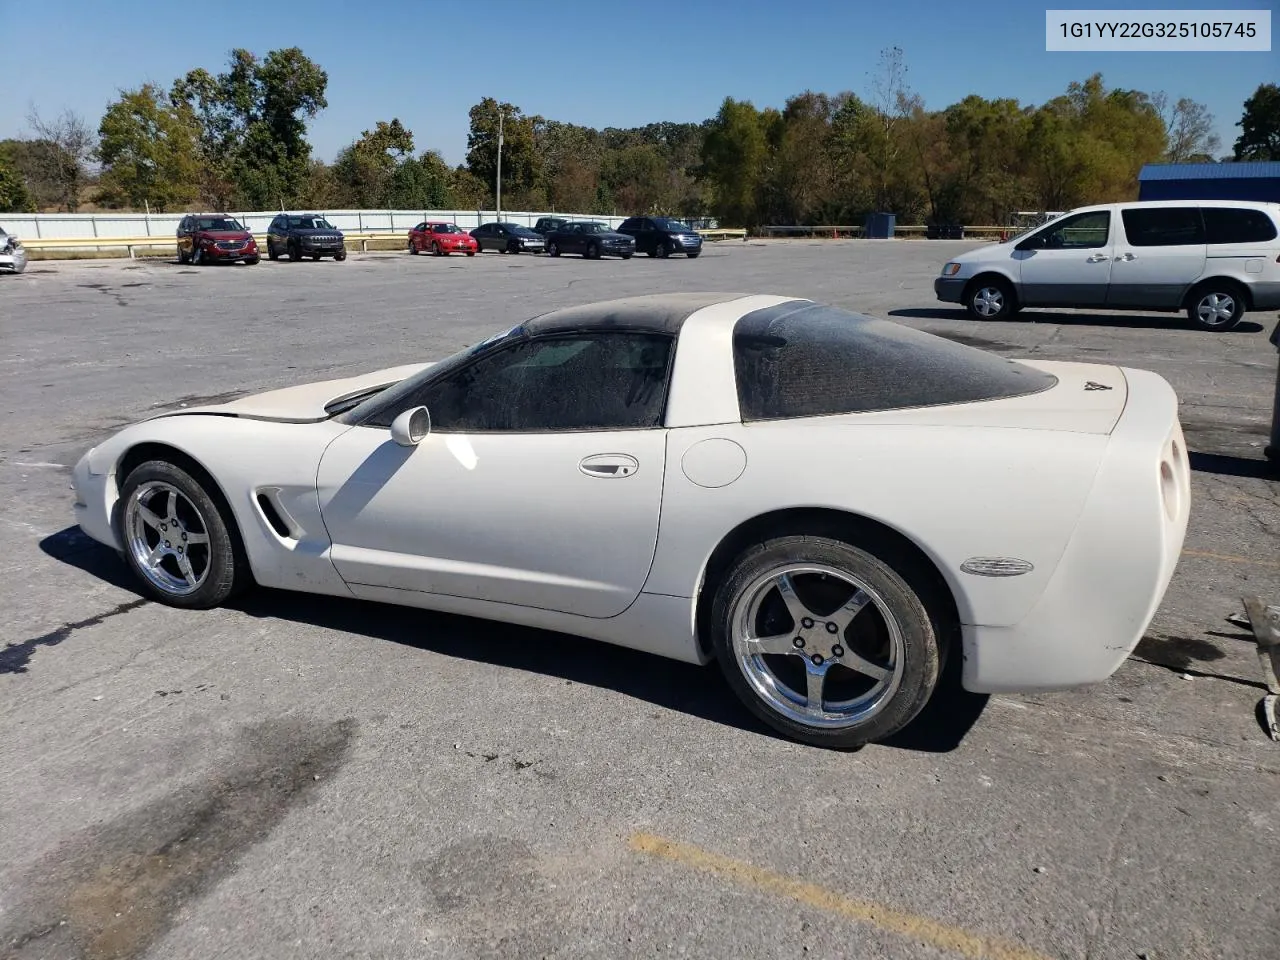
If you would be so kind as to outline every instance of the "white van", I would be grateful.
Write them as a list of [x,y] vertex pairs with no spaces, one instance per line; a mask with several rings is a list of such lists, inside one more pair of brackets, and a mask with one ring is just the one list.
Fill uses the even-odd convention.
[[1024,307],[1093,308],[1112,310],[1186,311],[1191,321],[1203,330],[1222,331],[1234,328],[1246,311],[1280,309],[1280,203],[1206,200],[1117,203],[1078,208],[1012,239],[972,250],[947,263],[934,283],[938,300],[963,304],[974,319],[1004,319]]

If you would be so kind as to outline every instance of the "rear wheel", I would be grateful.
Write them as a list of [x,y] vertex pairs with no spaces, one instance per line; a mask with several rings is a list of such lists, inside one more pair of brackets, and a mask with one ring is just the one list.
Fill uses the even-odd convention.
[[1211,281],[1195,290],[1189,299],[1187,310],[1189,319],[1200,329],[1215,332],[1229,331],[1238,325],[1245,311],[1245,304],[1243,296],[1233,284]]
[[973,284],[965,295],[965,307],[972,318],[980,320],[994,320],[1006,318],[1015,312],[1013,294],[1009,285],[1003,281],[989,278]]
[[207,608],[219,605],[239,589],[247,578],[247,566],[231,526],[207,491],[189,472],[167,461],[155,460],[142,463],[129,474],[121,490],[120,530],[126,562],[141,582],[146,592],[159,601],[176,607]]
[[904,574],[872,552],[832,538],[794,535],[775,538],[745,552],[732,566],[715,593],[711,617],[712,640],[719,664],[730,686],[752,712],[782,734],[812,745],[848,749],[888,737],[908,724],[922,710],[937,686],[942,655],[931,614]]

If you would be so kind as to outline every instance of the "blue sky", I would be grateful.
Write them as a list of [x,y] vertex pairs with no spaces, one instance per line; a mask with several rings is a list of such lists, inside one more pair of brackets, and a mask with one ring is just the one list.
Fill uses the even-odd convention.
[[[932,109],[944,107],[970,93],[1037,104],[1062,92],[1068,83],[1100,70],[1109,86],[1166,91],[1172,99],[1190,95],[1211,109],[1226,153],[1236,139],[1242,102],[1260,83],[1278,80],[1280,53],[1049,53],[1045,51],[1045,8],[1097,8],[1106,4],[1006,0],[858,2],[854,0],[682,0],[658,4],[531,0],[345,3],[319,0],[231,4],[0,0],[0,58],[7,84],[0,102],[0,138],[26,135],[28,107],[33,103],[47,116],[70,107],[95,124],[117,91],[151,81],[164,85],[197,65],[218,73],[233,46],[260,53],[295,44],[329,73],[328,106],[312,123],[310,135],[318,157],[327,160],[377,120],[398,117],[414,132],[417,149],[438,148],[451,164],[464,161],[469,108],[485,95],[513,102],[527,113],[595,127],[639,125],[658,120],[699,121],[714,114],[726,95],[780,108],[788,96],[806,90],[867,92],[882,47],[903,47],[910,85]],[[1131,9],[1275,8],[1274,0],[1128,2],[1111,5]]]

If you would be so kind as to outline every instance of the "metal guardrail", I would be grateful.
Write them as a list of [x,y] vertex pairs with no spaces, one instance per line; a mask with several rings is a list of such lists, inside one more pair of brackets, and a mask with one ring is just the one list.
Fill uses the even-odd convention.
[[[135,258],[135,250],[151,248],[176,248],[176,237],[142,236],[128,237],[94,237],[21,239],[23,247],[30,251],[87,250],[127,248],[129,258]],[[359,243],[362,252],[367,251],[368,242],[389,241],[406,241],[408,231],[387,232],[383,231],[349,232],[344,231],[344,239],[347,245]],[[265,246],[266,234],[254,233],[254,239],[261,246]]]
[[706,240],[717,240],[737,238],[747,240],[747,230],[744,228],[708,228],[706,229],[698,229],[697,233]]
[[[806,235],[816,238],[820,237],[841,238],[861,238],[865,233],[862,225],[767,225],[760,228],[766,236]],[[1013,227],[987,225],[971,226],[965,225],[963,229],[965,237],[974,236],[979,237],[1011,235],[1017,231]],[[895,225],[894,230],[895,236],[901,234],[912,236],[926,234],[929,229],[927,225]]]

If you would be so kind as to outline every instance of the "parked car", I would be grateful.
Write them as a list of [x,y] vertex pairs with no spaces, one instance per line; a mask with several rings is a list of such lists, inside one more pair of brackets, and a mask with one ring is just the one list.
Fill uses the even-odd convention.
[[338,261],[346,260],[345,235],[323,217],[317,214],[294,215],[290,214],[279,214],[269,225],[267,239],[267,253],[270,260],[277,260],[283,252],[294,262],[306,255],[317,261],[324,256],[331,256]]
[[889,736],[915,717],[934,693],[947,658],[958,658],[963,686],[983,693],[1063,689],[1104,680],[1120,667],[1143,635],[1175,572],[1188,523],[1191,477],[1174,390],[1156,373],[1110,365],[1008,359],[888,321],[786,296],[678,293],[578,305],[546,313],[431,365],[424,362],[155,415],[103,439],[74,466],[75,518],[86,535],[117,550],[146,596],[179,608],[214,608],[250,584],[402,604],[572,633],[696,664],[715,660],[746,707],[785,736],[842,749]]
[[28,260],[26,251],[19,239],[16,235],[8,233],[0,226],[0,271],[7,271],[20,274],[25,271]]
[[674,254],[683,253],[690,259],[696,258],[702,250],[703,239],[692,227],[680,221],[663,217],[634,217],[626,220],[617,228],[619,232],[634,237],[637,252],[653,257],[666,258]]
[[529,252],[537,254],[544,252],[545,244],[544,237],[529,228],[519,224],[507,222],[492,222],[481,225],[471,232],[471,236],[478,242],[480,252],[487,250],[496,250],[502,253],[512,253]]
[[1280,309],[1280,203],[1206,200],[1115,203],[1078,208],[1012,239],[972,250],[946,263],[934,285],[939,301],[962,303],[974,319],[1003,319],[1026,307],[1095,308],[1110,310],[1186,311],[1190,321],[1202,330],[1227,331],[1236,326],[1246,311]]
[[545,237],[548,232],[561,228],[572,221],[568,218],[549,216],[549,217],[540,217],[532,228],[534,232]]
[[454,223],[437,221],[424,221],[410,230],[408,240],[408,250],[412,255],[430,251],[434,256],[446,256],[453,252],[464,253],[468,256],[473,256],[479,251],[479,246],[473,237]]
[[180,263],[227,262],[242,261],[249,265],[258,264],[260,255],[253,235],[233,217],[225,215],[188,215],[182,219],[177,230],[177,255]]
[[593,221],[574,221],[546,234],[546,250],[550,256],[557,257],[562,253],[580,253],[586,258],[592,259],[604,256],[617,256],[628,260],[635,254],[635,242],[631,237],[614,231],[605,223]]

